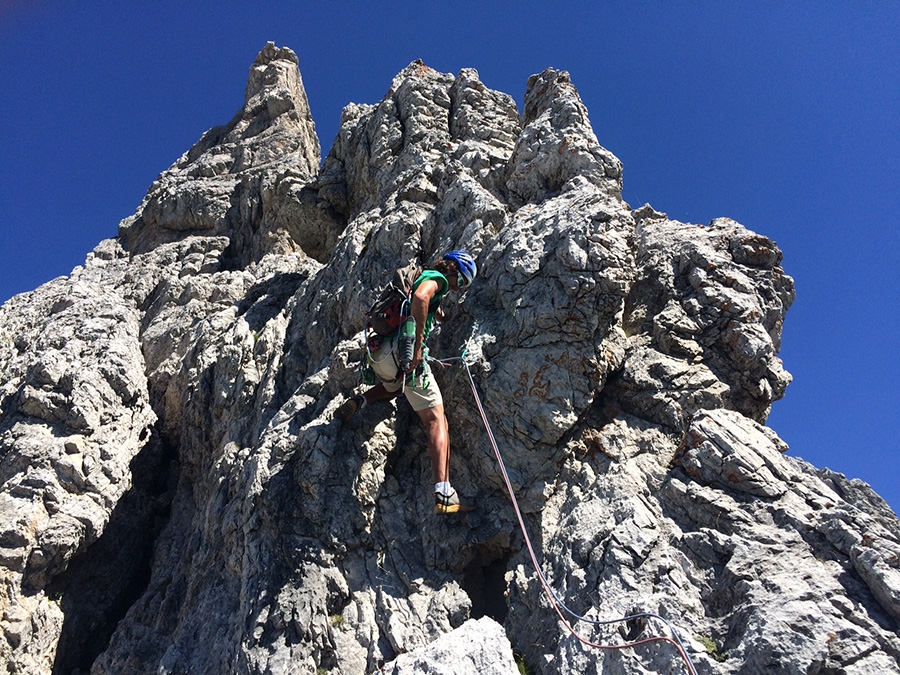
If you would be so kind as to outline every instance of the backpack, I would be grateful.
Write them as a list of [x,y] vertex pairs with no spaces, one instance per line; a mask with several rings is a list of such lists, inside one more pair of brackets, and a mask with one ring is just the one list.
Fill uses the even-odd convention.
[[406,266],[396,270],[391,281],[383,290],[376,301],[367,313],[368,324],[375,333],[383,337],[389,337],[397,335],[403,322],[409,313],[413,284],[422,272],[422,267],[413,262]]

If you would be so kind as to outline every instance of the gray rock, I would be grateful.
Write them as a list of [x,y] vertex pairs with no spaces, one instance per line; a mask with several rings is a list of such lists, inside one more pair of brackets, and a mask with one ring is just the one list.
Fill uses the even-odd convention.
[[[382,102],[345,107],[339,132],[323,164],[294,52],[268,44],[252,66],[243,107],[227,126],[216,127],[156,180],[136,212],[76,270],[0,307],[0,651],[8,672],[194,673],[516,672],[512,649],[534,674],[688,672],[672,641],[608,650],[591,649],[565,628],[543,592],[462,365],[435,368],[450,422],[453,484],[478,509],[462,517],[434,516],[425,434],[405,402],[372,405],[346,425],[333,420],[334,411],[358,386],[365,311],[395,268],[414,258],[427,264],[452,247],[475,254],[480,270],[474,286],[445,303],[454,317],[432,336],[432,355],[465,357],[549,587],[580,619],[571,623],[585,641],[612,646],[677,632],[699,673],[900,673],[900,522],[869,486],[785,455],[786,445],[763,424],[791,379],[778,358],[783,320],[795,292],[775,243],[726,218],[704,226],[674,222],[648,205],[634,211],[621,199],[622,164],[598,142],[567,72],[550,70],[530,78],[521,118],[510,96],[487,89],[471,68],[449,76],[416,61],[396,76]],[[659,619],[610,620],[646,612]]]
[[294,52],[268,43],[252,65],[243,107],[227,126],[210,129],[196,144],[154,182],[136,214],[120,223],[119,238],[132,254],[143,253],[160,244],[179,241],[186,235],[227,236],[243,263],[260,260],[267,252],[289,253],[300,249],[314,257],[327,257],[327,247],[333,246],[335,233],[329,233],[331,221],[318,212],[312,187],[303,190],[313,180],[320,164],[320,147]]
[[400,656],[380,670],[387,675],[412,675],[418,673],[431,673],[443,675],[515,675],[519,672],[513,657],[511,646],[501,626],[487,616],[477,620],[470,620],[455,630],[442,636],[428,645]]

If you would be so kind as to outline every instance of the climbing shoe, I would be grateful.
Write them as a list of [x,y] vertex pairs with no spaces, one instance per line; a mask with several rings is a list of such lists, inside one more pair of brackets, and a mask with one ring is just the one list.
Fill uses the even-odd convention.
[[439,492],[435,492],[435,511],[438,515],[454,513],[463,513],[472,511],[474,507],[460,504],[458,495],[455,489],[451,489],[450,495],[445,495]]
[[335,412],[335,416],[345,422],[354,416],[365,405],[365,398],[361,395],[356,395],[344,402]]

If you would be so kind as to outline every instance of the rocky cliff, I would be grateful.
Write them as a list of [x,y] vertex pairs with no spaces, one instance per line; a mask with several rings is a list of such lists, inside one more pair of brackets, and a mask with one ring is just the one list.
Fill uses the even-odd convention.
[[791,379],[778,358],[782,322],[795,293],[775,243],[724,217],[705,225],[679,223],[647,206],[634,210],[621,199],[622,163],[598,143],[569,74],[551,69],[530,78],[521,115],[511,96],[487,89],[473,69],[449,76],[415,61],[393,80],[382,102],[344,108],[339,133],[324,163],[294,53],[268,44],[251,67],[244,106],[227,126],[214,128],[154,182],[137,211],[74,272],[0,306],[0,650],[9,673],[519,673],[607,673],[689,673],[672,641],[611,650],[587,646],[567,630],[543,592],[462,364],[436,372],[448,404],[454,485],[478,509],[467,515],[435,516],[424,433],[405,401],[373,405],[344,425],[332,413],[358,386],[364,312],[395,267],[415,258],[426,264],[453,247],[476,255],[481,274],[431,341],[434,356],[464,356],[503,458],[531,542],[553,592],[585,621],[566,618],[586,641],[613,646],[671,633],[656,619],[595,623],[635,613],[659,614],[674,626],[697,673],[900,673],[900,523],[869,486],[785,455],[786,446],[764,422]]

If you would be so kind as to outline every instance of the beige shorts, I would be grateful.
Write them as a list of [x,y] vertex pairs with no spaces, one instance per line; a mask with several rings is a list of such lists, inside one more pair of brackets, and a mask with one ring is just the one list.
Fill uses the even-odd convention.
[[[419,411],[435,407],[443,403],[441,392],[426,360],[424,367],[424,375],[417,374],[412,383],[408,379],[403,393],[414,410]],[[403,386],[401,380],[397,379],[399,369],[395,357],[395,341],[384,341],[376,352],[372,353],[368,361],[388,392],[398,392]],[[425,387],[421,387],[424,381]]]

